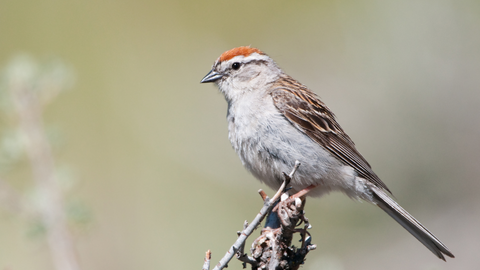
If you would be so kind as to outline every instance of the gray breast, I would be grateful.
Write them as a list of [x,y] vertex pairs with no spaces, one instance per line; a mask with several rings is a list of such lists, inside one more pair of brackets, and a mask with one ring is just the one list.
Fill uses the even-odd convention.
[[[340,175],[341,164],[324,149],[295,127],[274,107],[273,102],[267,102],[258,106],[254,106],[250,103],[245,106],[238,104],[229,107],[227,118],[229,123],[229,138],[233,147],[239,156],[243,164],[254,176],[274,189],[279,187],[284,178],[282,172],[290,172],[296,160],[302,163],[295,176],[295,182],[292,182],[294,189],[298,190],[312,184],[318,184],[322,183],[330,190],[330,186],[336,182],[334,178]],[[259,110],[251,110],[252,107]]]

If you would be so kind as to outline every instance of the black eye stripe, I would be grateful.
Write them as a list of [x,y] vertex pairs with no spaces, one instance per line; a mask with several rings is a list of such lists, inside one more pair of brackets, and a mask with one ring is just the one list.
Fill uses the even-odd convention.
[[255,59],[257,60],[253,60],[246,62],[248,63],[235,62],[230,65],[231,69],[236,70],[241,69],[239,68],[243,65],[263,65],[261,64],[267,65],[267,61],[266,61],[262,59]]

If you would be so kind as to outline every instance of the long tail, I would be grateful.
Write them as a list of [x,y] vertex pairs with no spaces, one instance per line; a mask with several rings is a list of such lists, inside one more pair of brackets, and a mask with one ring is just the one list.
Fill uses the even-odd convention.
[[430,250],[439,258],[445,261],[444,254],[454,259],[454,256],[442,242],[437,238],[426,228],[411,215],[392,199],[382,190],[379,188],[374,186],[370,188],[373,190],[373,195],[376,200],[377,205],[394,219]]

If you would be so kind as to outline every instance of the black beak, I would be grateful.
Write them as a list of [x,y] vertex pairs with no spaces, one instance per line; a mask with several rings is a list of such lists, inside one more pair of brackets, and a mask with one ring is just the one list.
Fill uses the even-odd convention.
[[214,71],[215,70],[211,70],[201,81],[201,83],[205,83],[214,82],[223,77],[223,75]]

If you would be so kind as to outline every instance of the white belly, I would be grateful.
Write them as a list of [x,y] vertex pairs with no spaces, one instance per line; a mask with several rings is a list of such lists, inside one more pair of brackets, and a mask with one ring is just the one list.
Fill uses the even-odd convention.
[[249,110],[256,105],[245,99],[243,104],[230,104],[227,118],[229,125],[229,138],[233,147],[239,156],[244,166],[258,179],[274,189],[278,189],[284,179],[282,172],[290,173],[297,159],[301,164],[291,182],[294,191],[298,191],[312,184],[319,186],[308,195],[319,196],[334,190],[340,190],[352,197],[365,197],[365,181],[357,176],[352,168],[344,165],[323,148],[294,126],[275,108],[273,102],[267,102],[271,107],[253,113]]

